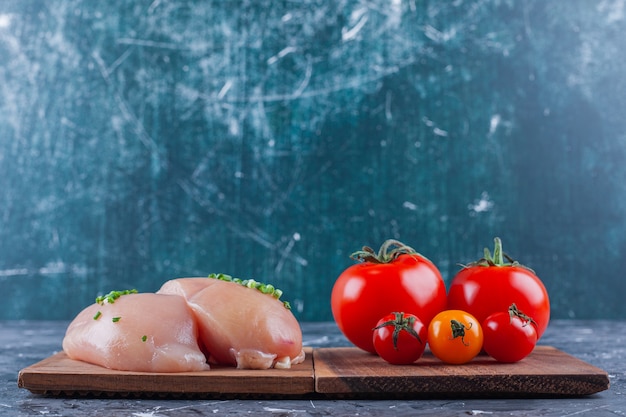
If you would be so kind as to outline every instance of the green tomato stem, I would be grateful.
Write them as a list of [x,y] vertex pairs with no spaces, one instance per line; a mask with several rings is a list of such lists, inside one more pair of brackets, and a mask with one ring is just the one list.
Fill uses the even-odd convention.
[[534,273],[532,269],[521,264],[505,253],[502,248],[502,240],[498,237],[494,237],[494,250],[492,255],[488,248],[484,248],[484,257],[466,266],[471,267],[480,266],[487,267],[519,267],[524,268]]
[[518,308],[515,303],[512,303],[508,310],[510,321],[515,317],[521,318],[520,319],[523,323],[524,321],[523,327],[527,326],[529,324],[533,324],[537,327],[537,324],[533,318],[525,314],[520,310]]
[[452,334],[452,339],[459,337],[461,338],[461,342],[466,346],[469,346],[470,344],[465,342],[464,339],[465,333],[465,329],[469,329],[471,328],[473,323],[471,321],[468,328],[466,325],[457,320],[453,319],[450,322]]
[[415,338],[422,344],[422,341],[418,334],[413,327],[415,321],[415,317],[411,316],[405,317],[404,312],[394,312],[394,319],[384,322],[372,329],[373,332],[377,329],[389,326],[393,326],[394,328],[392,336],[393,344],[395,350],[398,350],[397,343],[400,332],[404,331],[408,332],[411,336]]
[[354,260],[379,264],[391,263],[398,258],[401,254],[419,255],[414,249],[394,239],[387,239],[381,246],[377,254],[372,248],[365,246],[362,249],[351,254],[350,258]]
[[504,263],[502,244],[501,240],[499,237],[495,237],[494,240],[494,256],[493,260],[496,265],[503,265]]

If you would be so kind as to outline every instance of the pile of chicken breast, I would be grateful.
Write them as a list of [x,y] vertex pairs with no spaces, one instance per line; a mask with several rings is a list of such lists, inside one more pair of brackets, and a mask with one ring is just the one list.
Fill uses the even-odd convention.
[[180,278],[168,281],[155,293],[128,293],[113,300],[101,299],[81,311],[68,327],[63,342],[63,349],[70,358],[117,370],[145,372],[183,372],[208,370],[211,363],[248,369],[288,368],[304,360],[301,327],[292,312],[276,297],[236,283],[208,278]]

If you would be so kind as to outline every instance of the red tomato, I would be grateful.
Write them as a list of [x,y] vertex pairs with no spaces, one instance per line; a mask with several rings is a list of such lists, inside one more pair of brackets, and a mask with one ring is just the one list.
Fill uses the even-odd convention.
[[470,314],[466,312],[458,310],[445,310],[436,315],[430,323],[428,330],[428,341],[432,354],[442,361],[451,364],[462,364],[471,361],[481,351],[483,343],[483,333],[480,323]]
[[377,354],[384,360],[392,364],[400,365],[413,363],[421,357],[425,349],[427,338],[427,328],[419,318],[414,315],[400,312],[395,312],[380,319],[373,331],[373,343]]
[[[495,312],[506,311],[511,304],[515,303],[518,308],[534,319],[537,325],[537,337],[541,337],[548,325],[550,314],[550,304],[547,290],[542,282],[533,271],[512,260],[502,252],[502,245],[499,238],[495,238],[494,257],[485,248],[485,258],[473,263],[459,271],[453,279],[448,292],[448,309],[458,309],[466,311],[475,316],[481,323],[490,315]],[[504,262],[504,256],[509,262]]]
[[527,316],[517,308],[513,303],[509,308],[508,312],[499,312],[492,314],[486,318],[482,325],[484,337],[483,348],[486,353],[498,361],[511,363],[519,361],[529,355],[535,347],[537,340],[537,333],[533,319]]
[[415,315],[428,324],[432,318],[446,306],[446,291],[444,282],[439,271],[434,264],[411,248],[395,240],[386,240],[377,255],[370,247],[353,254],[351,258],[363,261],[346,269],[338,278],[333,287],[331,297],[331,307],[334,319],[341,331],[351,343],[368,352],[375,353],[372,337],[372,330],[380,318],[392,312],[401,311]]

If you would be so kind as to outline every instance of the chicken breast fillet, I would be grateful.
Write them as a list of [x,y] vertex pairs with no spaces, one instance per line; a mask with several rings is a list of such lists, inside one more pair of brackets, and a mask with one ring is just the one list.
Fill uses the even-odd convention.
[[70,323],[63,341],[63,349],[70,358],[99,365],[110,369],[146,372],[175,372],[200,371],[209,369],[206,359],[198,344],[198,330],[193,314],[183,297],[173,295],[143,293],[122,295],[113,302],[94,303],[86,308]]
[[288,368],[293,364],[301,363],[304,359],[304,353],[302,347],[302,333],[298,322],[290,310],[285,307],[281,301],[256,289],[246,287],[237,283],[208,278],[182,278],[166,282],[158,292],[184,296],[196,317],[199,329],[200,341],[208,356],[210,362],[235,366],[246,369]]

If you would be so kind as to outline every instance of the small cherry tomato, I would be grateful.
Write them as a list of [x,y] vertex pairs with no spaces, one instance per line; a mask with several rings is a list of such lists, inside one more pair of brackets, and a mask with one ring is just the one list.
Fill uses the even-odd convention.
[[481,351],[483,343],[483,334],[481,326],[474,316],[464,311],[458,310],[445,310],[436,315],[430,323],[428,330],[428,341],[432,354],[444,362],[451,364],[462,364],[470,361]]
[[406,314],[402,312],[395,312],[380,319],[373,331],[373,343],[376,353],[384,360],[392,364],[399,365],[413,363],[421,357],[425,349],[427,340],[427,328],[419,318],[412,314]]
[[483,348],[486,353],[498,361],[511,363],[519,361],[529,355],[535,347],[538,338],[537,333],[536,324],[533,319],[526,315],[518,309],[516,305],[512,303],[507,312],[500,312],[494,313],[487,317],[482,325],[484,336]]

